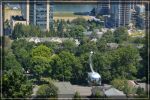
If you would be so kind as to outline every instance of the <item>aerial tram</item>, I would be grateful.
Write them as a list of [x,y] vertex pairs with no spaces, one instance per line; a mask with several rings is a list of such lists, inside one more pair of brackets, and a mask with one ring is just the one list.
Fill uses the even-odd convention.
[[92,59],[93,51],[91,51],[89,57],[89,63],[91,71],[91,72],[88,73],[88,79],[87,80],[89,85],[101,85],[101,78],[100,74],[94,71],[93,68],[92,63]]

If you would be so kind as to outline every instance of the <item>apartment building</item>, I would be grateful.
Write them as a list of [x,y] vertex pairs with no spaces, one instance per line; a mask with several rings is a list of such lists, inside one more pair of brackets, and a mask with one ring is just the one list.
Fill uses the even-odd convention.
[[112,4],[111,7],[111,12],[110,10],[111,14],[111,17],[114,23],[115,28],[116,27],[125,26],[129,25],[129,24],[131,21],[131,17],[132,15],[131,10],[131,6],[132,5],[128,4],[123,3],[125,4],[120,3],[118,4]]
[[35,25],[40,27],[41,29],[45,31],[49,31],[51,26],[53,25],[53,7],[52,3],[48,0],[44,2],[42,2],[38,0],[27,0],[27,2],[22,4],[21,10],[22,8],[22,14],[28,23],[29,24]]

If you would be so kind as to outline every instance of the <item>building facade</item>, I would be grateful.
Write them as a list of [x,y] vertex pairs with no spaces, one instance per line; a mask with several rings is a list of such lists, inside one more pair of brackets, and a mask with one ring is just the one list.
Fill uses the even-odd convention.
[[102,15],[108,15],[110,10],[110,0],[103,0],[99,2],[98,2],[97,6],[95,10],[97,11],[95,11],[97,16],[99,14]]
[[110,10],[112,22],[114,27],[126,26],[130,24],[131,20],[132,13],[130,12],[132,12],[131,9],[131,4],[120,3],[118,4],[112,4],[111,7],[111,12]]
[[23,4],[21,8],[22,8],[22,14],[28,23],[29,24],[39,26],[42,30],[47,31],[49,31],[51,26],[53,25],[53,6],[49,1],[45,2],[41,2],[37,0],[27,0],[26,4]]
[[14,29],[15,25],[19,23],[20,24],[27,25],[27,23],[26,19],[25,19],[21,16],[12,16],[10,22],[11,29]]

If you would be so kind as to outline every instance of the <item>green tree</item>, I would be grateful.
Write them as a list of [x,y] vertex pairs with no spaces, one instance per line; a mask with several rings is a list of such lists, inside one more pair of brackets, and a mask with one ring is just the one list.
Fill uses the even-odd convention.
[[99,98],[102,97],[101,93],[98,91],[96,91],[95,96],[95,98]]
[[44,57],[48,59],[50,59],[50,58],[52,55],[52,50],[44,45],[38,45],[40,46],[33,48],[35,49],[32,49],[31,55],[33,56],[31,57],[39,56],[40,57]]
[[115,42],[118,43],[122,43],[122,42],[127,40],[128,38],[128,33],[126,28],[124,27],[121,27],[117,28],[114,32]]
[[107,40],[103,38],[102,39],[98,39],[98,42],[97,40],[96,45],[98,49],[98,51],[103,52],[105,52],[107,49]]
[[11,48],[12,48],[13,52],[15,55],[17,60],[22,66],[25,70],[26,72],[29,68],[30,70],[31,65],[30,61],[31,61],[30,53],[32,49],[34,46],[34,44],[32,43],[30,43],[23,39],[21,39],[13,41]]
[[120,77],[124,77],[130,79],[131,79],[136,76],[137,72],[137,67],[136,67],[139,61],[139,53],[137,49],[131,46],[126,46],[128,47],[122,47],[114,51],[112,51],[112,57],[113,57],[111,65],[112,69],[111,73],[113,78]]
[[37,98],[57,98],[58,93],[57,95],[58,89],[53,83],[48,83],[50,84],[45,84],[41,85],[37,92]]
[[32,36],[35,37],[36,36],[43,37],[45,34],[42,33],[40,28],[38,26],[30,25],[24,25],[19,23],[17,24],[16,24],[13,30],[12,34],[12,38],[14,39],[26,37]]
[[53,51],[53,52],[57,53],[60,49],[61,50],[60,48],[61,44],[54,42],[43,42],[45,43],[40,43],[48,47],[49,49],[50,47]]
[[57,30],[58,35],[62,37],[63,37],[64,33],[63,35],[64,31],[64,22],[61,20],[58,25]]
[[14,39],[21,38],[22,37],[24,33],[22,29],[23,27],[23,25],[19,23],[17,24],[16,24],[13,30],[12,35],[13,40]]
[[2,85],[3,97],[8,98],[25,98],[30,96],[32,92],[32,85],[30,81],[28,81],[27,76],[23,73],[25,73],[23,69],[19,63],[17,61],[15,57],[12,52],[7,52],[7,54],[5,54],[4,62],[5,61],[3,68],[3,75],[2,79],[3,81]]
[[112,58],[110,54],[110,53],[105,52],[107,53],[97,53],[97,51],[93,58],[94,70],[98,71],[98,74],[99,72],[102,77],[103,81],[104,82],[108,82],[112,79],[111,74],[111,65],[112,61],[111,63]]
[[123,91],[124,88],[126,84],[126,79],[115,78],[115,79],[111,81],[111,84],[116,88],[122,91]]
[[76,25],[72,27],[71,26],[70,33],[69,31],[70,36],[77,38],[81,38],[85,35],[83,34],[84,30],[84,27],[80,25]]
[[52,50],[49,48],[43,45],[39,45],[39,46],[32,49],[31,54],[32,67],[34,68],[31,68],[32,72],[38,77],[36,78],[40,78],[42,76],[49,76],[51,72],[52,69],[51,68],[50,63],[49,65],[51,58],[52,54]]
[[76,49],[77,45],[76,47],[75,41],[71,40],[67,40],[62,43],[63,50],[70,51],[68,52],[75,53]]
[[75,92],[75,94],[73,98],[73,100],[81,100],[81,96],[80,96],[79,92]]
[[95,42],[89,40],[88,39],[86,43],[86,41],[81,44],[78,49],[78,51],[80,54],[92,51],[92,50],[97,51],[97,47]]
[[30,36],[36,37],[34,36],[42,37],[43,36],[43,32],[42,34],[40,27],[39,29],[39,26],[30,25],[30,29],[29,33],[30,31]]
[[96,28],[96,24],[93,20],[90,24],[89,29],[91,31],[92,31]]
[[144,95],[144,93],[145,93],[143,88],[139,87],[138,86],[136,93],[140,96]]
[[30,60],[30,56],[26,49],[22,48],[20,49],[19,49],[16,55],[17,60],[18,60],[26,71],[28,70],[30,66],[29,67]]
[[130,95],[128,94],[135,94],[136,90],[136,88],[129,85],[131,84],[129,84],[127,79],[115,78],[117,79],[112,80],[111,83],[114,87],[122,91],[128,96]]
[[56,79],[63,80],[63,79],[67,81],[71,81],[69,80],[74,79],[74,81],[79,79],[80,77],[81,79],[82,71],[82,66],[79,60],[80,59],[78,59],[71,53],[64,51],[61,52],[57,55],[53,56],[52,59],[51,65],[53,69],[52,72],[53,77]]
[[82,82],[83,82],[87,83],[86,78],[87,80],[87,72],[91,72],[89,64],[89,53],[83,53],[81,54],[79,59],[83,67],[82,70]]
[[[139,72],[141,75],[139,76],[146,77],[146,80],[147,84],[150,76],[150,71],[148,69],[149,68],[148,64],[149,66],[148,62],[149,63],[148,59],[150,55],[150,45],[148,41],[150,40],[149,34],[147,31],[146,34],[144,41],[144,46],[141,50],[142,63],[140,63],[144,66],[139,70]],[[144,70],[148,70],[149,71],[146,71]]]
[[52,70],[50,65],[49,62],[51,62],[44,57],[41,57],[37,56],[32,58],[32,63],[31,61],[33,68],[31,68],[31,70],[36,77],[38,79],[39,79],[43,76],[50,76]]
[[101,39],[103,38],[104,39],[108,42],[106,43],[116,42],[114,40],[114,36],[113,32],[109,31],[105,32],[107,33],[104,33]]
[[76,25],[80,25],[85,28],[86,28],[88,23],[87,22],[84,18],[79,17],[77,18],[73,20],[72,19],[72,23]]

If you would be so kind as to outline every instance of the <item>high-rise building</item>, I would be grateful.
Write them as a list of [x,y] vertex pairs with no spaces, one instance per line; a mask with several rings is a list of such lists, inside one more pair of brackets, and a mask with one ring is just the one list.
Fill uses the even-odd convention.
[[21,8],[22,8],[22,14],[27,21],[29,25],[30,24],[38,26],[43,30],[45,30],[49,31],[50,28],[53,22],[53,6],[49,1],[49,0],[45,2],[41,2],[38,0],[27,0],[26,4],[23,4]]
[[139,4],[135,6],[136,16],[135,17],[136,21],[135,26],[136,24],[136,27],[143,29],[145,28],[145,18],[146,20],[145,16],[146,18],[145,13],[145,5],[141,4]]
[[117,27],[129,25],[129,24],[131,21],[131,4],[125,3],[118,3],[120,4],[116,3],[118,4],[113,4],[111,5],[111,9],[110,14],[111,12],[111,17],[113,24],[113,26]]
[[96,16],[97,14],[104,15],[108,15],[109,14],[110,6],[110,0],[101,0],[103,1],[99,1],[95,10],[96,10]]

